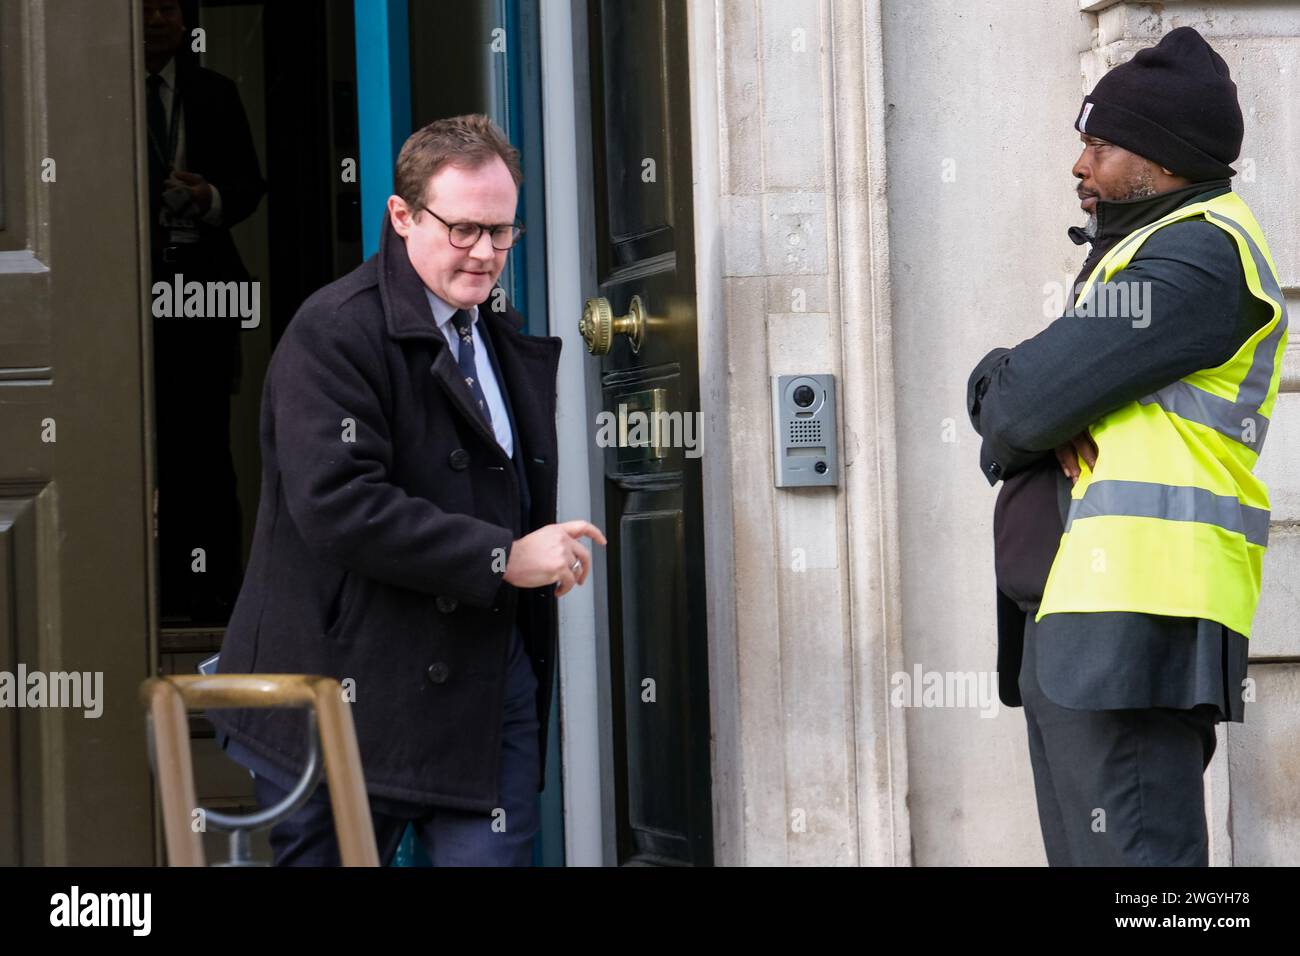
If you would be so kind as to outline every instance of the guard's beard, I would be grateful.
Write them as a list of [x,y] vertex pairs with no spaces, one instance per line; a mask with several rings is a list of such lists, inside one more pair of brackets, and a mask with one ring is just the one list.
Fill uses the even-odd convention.
[[1126,194],[1116,198],[1123,201],[1142,199],[1157,195],[1158,191],[1155,184],[1153,172],[1149,166],[1143,166],[1128,183]]
[[[1125,194],[1114,197],[1112,201],[1127,201],[1148,198],[1158,194],[1154,179],[1154,175],[1150,167],[1143,166],[1127,184]],[[1098,220],[1095,209],[1089,215],[1087,223],[1083,228],[1085,235],[1090,239],[1095,238],[1098,230]]]

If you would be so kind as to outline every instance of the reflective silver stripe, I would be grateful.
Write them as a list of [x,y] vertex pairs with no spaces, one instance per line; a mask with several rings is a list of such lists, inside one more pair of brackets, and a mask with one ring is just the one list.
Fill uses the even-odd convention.
[[1277,323],[1269,335],[1257,344],[1251,367],[1241,385],[1238,397],[1238,403],[1257,399],[1256,407],[1262,405],[1267,396],[1274,370],[1277,347],[1288,326],[1288,318],[1286,302],[1275,276],[1262,252],[1248,232],[1237,222],[1220,214],[1207,211],[1206,215],[1227,224],[1241,235],[1246,241],[1259,276],[1262,290],[1279,308],[1280,312]]
[[[1209,427],[1229,438],[1254,450],[1258,455],[1261,451],[1271,421],[1258,410],[1263,401],[1230,401],[1180,380],[1138,400],[1141,405],[1154,404],[1188,421],[1192,421]],[[1249,435],[1247,422],[1252,422],[1252,431]]]
[[[1262,290],[1280,309],[1278,320],[1272,331],[1256,344],[1250,368],[1240,384],[1236,402],[1222,398],[1181,380],[1139,399],[1140,404],[1154,404],[1184,419],[1204,425],[1258,453],[1262,451],[1270,420],[1259,411],[1267,398],[1274,371],[1277,347],[1288,326],[1286,302],[1268,262],[1249,233],[1237,222],[1221,214],[1206,210],[1205,216],[1226,224],[1246,241],[1259,277]],[[1247,422],[1253,422],[1253,441],[1246,438]]]
[[1122,480],[1102,480],[1091,483],[1082,498],[1072,501],[1065,528],[1068,533],[1075,520],[1107,515],[1156,518],[1173,521],[1189,521],[1214,525],[1232,532],[1243,534],[1248,542],[1266,547],[1268,542],[1270,511],[1242,504],[1235,496],[1222,496],[1201,488]]

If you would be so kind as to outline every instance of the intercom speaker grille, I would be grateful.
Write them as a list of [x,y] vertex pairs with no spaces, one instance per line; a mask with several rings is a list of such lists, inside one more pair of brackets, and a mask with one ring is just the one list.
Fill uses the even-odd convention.
[[821,420],[802,421],[795,421],[789,422],[789,445],[823,445]]

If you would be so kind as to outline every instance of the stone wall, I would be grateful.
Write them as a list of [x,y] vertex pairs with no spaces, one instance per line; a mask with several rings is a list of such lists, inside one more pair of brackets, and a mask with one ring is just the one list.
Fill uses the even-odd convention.
[[[1300,231],[1294,227],[1300,159],[1300,9],[1281,3],[1190,4],[912,0],[691,0],[702,389],[712,454],[706,456],[715,799],[720,864],[1042,864],[1022,712],[1004,707],[891,707],[899,673],[958,672],[987,677],[996,664],[991,519],[995,494],[978,471],[978,443],[963,408],[967,374],[987,350],[1032,336],[1056,316],[1052,289],[1073,280],[1086,250],[1069,242],[1065,229],[1081,221],[1070,170],[1081,146],[1072,125],[1082,96],[1105,70],[1184,23],[1201,30],[1232,67],[1247,120],[1237,186],[1264,226],[1294,313],[1300,312]],[[1300,336],[1293,335],[1284,384],[1261,469],[1272,490],[1275,521],[1252,657],[1256,688],[1245,726],[1221,727],[1220,748],[1207,778],[1214,863],[1300,863],[1300,541]],[[840,385],[843,475],[838,490],[773,488],[770,375],[832,371]]]

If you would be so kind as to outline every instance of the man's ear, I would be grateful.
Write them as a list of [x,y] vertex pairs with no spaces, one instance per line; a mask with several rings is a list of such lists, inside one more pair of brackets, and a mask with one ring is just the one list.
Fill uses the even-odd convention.
[[396,195],[390,195],[387,202],[387,209],[391,224],[396,232],[404,239],[408,236],[414,225],[412,213],[403,199]]

